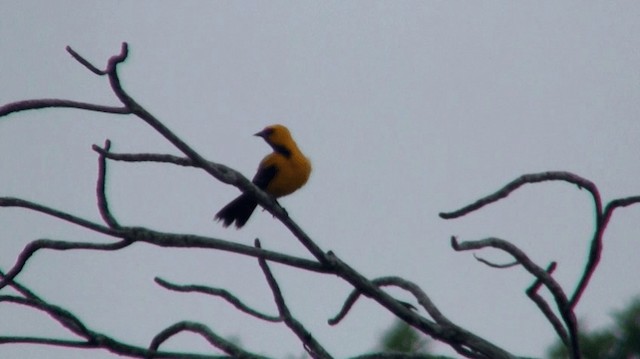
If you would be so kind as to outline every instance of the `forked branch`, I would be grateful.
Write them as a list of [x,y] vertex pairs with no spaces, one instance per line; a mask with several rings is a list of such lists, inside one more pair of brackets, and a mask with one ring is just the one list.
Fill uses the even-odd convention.
[[[590,181],[577,175],[567,172],[544,172],[524,175],[514,180],[499,190],[455,211],[439,213],[441,217],[445,219],[457,218],[471,213],[485,206],[505,198],[523,185],[548,181],[564,181],[578,186],[587,190],[592,196],[595,214],[595,231],[590,243],[590,251],[583,271],[572,295],[568,299],[561,286],[550,276],[556,267],[556,262],[552,263],[545,271],[534,263],[519,249],[514,245],[506,241],[495,238],[458,243],[455,237],[452,237],[452,246],[457,250],[478,249],[488,247],[494,247],[506,251],[514,257],[517,263],[521,265],[526,269],[536,278],[534,284],[527,290],[527,294],[536,304],[555,329],[561,339],[569,348],[574,359],[581,357],[578,339],[578,330],[574,310],[589,282],[600,261],[603,245],[603,236],[612,214],[616,208],[629,206],[640,202],[640,196],[629,197],[612,200],[604,208],[598,188]],[[562,325],[551,309],[548,303],[537,293],[539,289],[543,285],[551,292],[556,302],[557,308],[563,318],[566,328]],[[486,264],[490,263],[480,260]]]

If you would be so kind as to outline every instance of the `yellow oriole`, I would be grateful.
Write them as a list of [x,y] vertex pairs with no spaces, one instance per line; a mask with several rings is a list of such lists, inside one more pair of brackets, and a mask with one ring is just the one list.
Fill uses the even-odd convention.
[[[274,150],[260,162],[257,172],[252,181],[257,187],[276,198],[282,197],[292,193],[304,185],[310,176],[311,168],[311,163],[300,150],[286,127],[282,125],[276,124],[265,128],[254,135],[263,138]],[[215,219],[223,222],[223,226],[227,227],[235,222],[237,228],[244,226],[255,209],[258,203],[252,195],[244,193],[223,207],[215,216]]]

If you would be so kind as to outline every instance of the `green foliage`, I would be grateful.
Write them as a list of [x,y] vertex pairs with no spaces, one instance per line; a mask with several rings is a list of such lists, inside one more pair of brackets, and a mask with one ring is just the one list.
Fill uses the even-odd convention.
[[[615,321],[612,327],[589,333],[580,333],[580,344],[584,359],[627,359],[640,358],[640,297],[633,300],[628,307],[613,315]],[[569,358],[566,349],[559,341],[553,345],[549,351],[549,358],[554,359],[562,359]]]
[[422,355],[416,356],[416,358],[427,359],[451,359],[448,357],[442,356],[430,355],[429,346],[429,339],[425,336],[403,321],[399,320],[382,335],[380,349],[385,352],[413,354],[424,354]]

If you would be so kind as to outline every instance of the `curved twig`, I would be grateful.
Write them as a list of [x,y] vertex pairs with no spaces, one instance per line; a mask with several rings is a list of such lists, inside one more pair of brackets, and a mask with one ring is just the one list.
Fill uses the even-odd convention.
[[516,266],[520,264],[518,261],[510,262],[512,263],[498,264],[494,263],[482,258],[478,256],[474,253],[473,255],[476,260],[490,267],[499,269],[503,269],[510,268]]
[[30,307],[47,313],[55,318],[59,323],[72,332],[77,335],[86,338],[91,336],[91,332],[83,323],[72,314],[63,308],[50,304],[44,301],[40,300],[9,295],[0,295],[0,302],[7,302]]
[[451,212],[440,212],[440,217],[444,219],[453,219],[463,216],[506,197],[525,184],[536,183],[548,181],[565,181],[576,185],[580,188],[585,188],[590,192],[594,200],[596,207],[596,212],[599,213],[602,208],[599,191],[593,182],[569,172],[559,171],[550,171],[541,173],[527,174],[523,175],[512,181],[499,190],[478,200],[473,203],[462,208]]
[[246,313],[263,320],[271,322],[281,322],[283,319],[279,316],[273,316],[261,313],[256,310],[251,308],[245,304],[235,296],[226,290],[218,288],[214,288],[200,285],[177,285],[156,276],[155,282],[166,289],[179,292],[194,292],[221,297],[231,304],[239,310]]
[[[107,169],[105,156],[100,153],[98,164],[98,176],[96,188],[96,193],[98,208],[102,218],[110,228],[119,228],[120,226],[117,221],[113,216],[110,211],[106,194],[106,175]],[[112,143],[107,139],[104,146],[105,151],[108,152]]]
[[474,241],[458,242],[454,235],[451,239],[451,244],[455,251],[461,251],[479,249],[489,247],[498,248],[510,254],[530,273],[546,287],[552,294],[563,319],[567,327],[571,344],[572,352],[578,357],[580,356],[579,352],[577,320],[569,304],[569,300],[561,287],[550,274],[532,261],[525,253],[512,243],[498,238],[488,238],[481,240]]
[[610,220],[613,213],[616,209],[629,206],[640,203],[640,196],[633,196],[612,200],[606,205],[602,214],[598,214],[596,218],[596,229],[591,244],[588,259],[585,268],[576,288],[570,299],[570,304],[571,308],[575,308],[588,284],[600,260],[603,246],[603,240],[604,232]]
[[145,357],[146,359],[159,358],[159,356],[156,352],[161,345],[172,337],[182,332],[187,331],[195,333],[202,337],[215,347],[230,355],[234,358],[243,359],[266,359],[266,357],[251,353],[244,350],[238,346],[216,334],[206,326],[200,323],[185,321],[181,321],[170,326],[159,333],[154,337],[149,346],[147,355]]
[[375,300],[395,315],[417,329],[437,340],[440,340],[448,344],[459,353],[469,358],[481,358],[485,359],[490,358],[494,359],[503,358],[515,358],[513,355],[468,331],[454,325],[445,328],[417,314],[407,307],[369,281],[330,251],[326,254],[329,262],[339,276],[344,279],[356,288],[360,293],[369,297]]
[[10,114],[22,111],[47,108],[68,108],[85,110],[105,113],[118,114],[131,114],[131,111],[125,107],[118,107],[98,105],[94,104],[76,101],[60,99],[33,99],[31,100],[26,100],[9,103],[0,107],[0,117],[6,116]]
[[[452,325],[451,321],[442,314],[423,290],[416,284],[400,277],[392,276],[382,277],[371,280],[371,283],[379,287],[390,286],[395,286],[403,289],[411,293],[422,307],[426,310],[437,323],[444,325]],[[360,296],[360,292],[353,290],[345,301],[340,311],[335,317],[328,320],[328,324],[332,325],[336,325],[346,316],[353,305]]]
[[[30,307],[47,314],[53,319],[76,335],[85,340],[65,340],[49,338],[39,338],[23,336],[0,336],[0,344],[5,343],[24,343],[68,347],[82,348],[105,349],[118,355],[141,358],[146,357],[149,353],[147,349],[126,344],[113,339],[105,335],[91,330],[79,319],[71,312],[59,306],[54,305],[44,301],[31,291],[19,283],[14,281],[11,285],[26,297],[20,297],[8,295],[0,295],[0,302],[12,303]],[[202,355],[198,354],[167,352],[164,351],[156,353],[155,358],[190,359],[222,359],[223,356]],[[226,356],[224,358],[230,358]]]
[[118,229],[110,228],[64,212],[36,203],[18,198],[8,197],[0,197],[0,207],[18,207],[27,209],[42,213],[91,230],[100,233],[111,236],[118,237],[122,235],[122,232]]
[[118,250],[128,246],[134,242],[126,239],[117,242],[109,243],[72,242],[44,239],[40,239],[31,242],[25,246],[13,267],[5,274],[0,282],[0,290],[12,282],[15,277],[20,273],[29,259],[40,249],[49,249],[62,251],[67,250],[76,250],[80,249],[91,250],[98,250],[109,251]]

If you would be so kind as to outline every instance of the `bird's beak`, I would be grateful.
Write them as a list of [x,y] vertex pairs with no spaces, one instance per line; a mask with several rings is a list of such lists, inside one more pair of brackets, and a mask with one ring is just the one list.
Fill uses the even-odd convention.
[[261,137],[264,139],[266,139],[269,135],[271,132],[272,131],[268,128],[265,128],[265,129],[255,134],[254,135],[254,136]]

